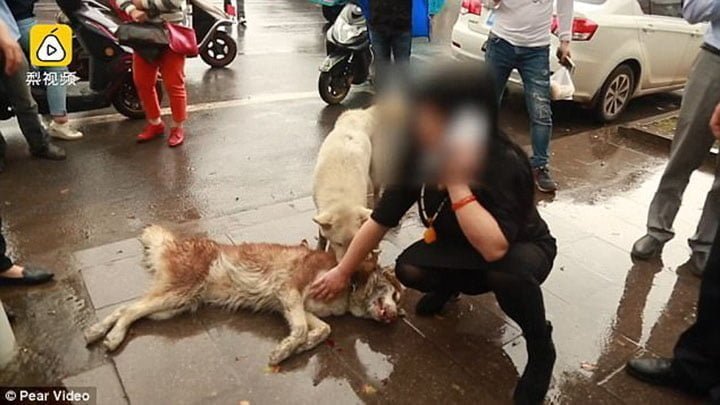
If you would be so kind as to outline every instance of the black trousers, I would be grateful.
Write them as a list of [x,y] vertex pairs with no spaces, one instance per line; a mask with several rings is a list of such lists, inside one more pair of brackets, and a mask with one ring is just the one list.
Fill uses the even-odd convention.
[[679,376],[683,378],[690,388],[704,394],[709,392],[714,401],[720,402],[720,232],[716,233],[703,276],[700,293],[696,322],[682,334],[674,350],[673,367]]
[[2,234],[2,219],[0,216],[0,273],[10,269],[13,265],[12,260],[6,256],[6,243],[4,238]]
[[[397,260],[396,275],[405,286],[424,292],[439,292],[443,293],[457,292],[472,295],[494,292],[497,300],[504,312],[518,324],[529,343],[535,337],[544,339],[547,335],[547,327],[543,297],[540,285],[547,277],[552,267],[555,255],[548,253],[548,249],[543,249],[535,243],[520,242],[512,245],[504,258],[496,262],[486,263],[479,268],[469,269],[425,267],[418,257],[422,255],[412,248],[407,249]],[[551,251],[555,252],[553,243]]]

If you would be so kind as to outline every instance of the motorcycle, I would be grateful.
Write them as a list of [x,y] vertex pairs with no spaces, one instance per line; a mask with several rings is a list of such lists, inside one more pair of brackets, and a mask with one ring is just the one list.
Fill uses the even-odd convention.
[[[132,71],[132,49],[119,45],[114,33],[121,22],[110,5],[97,0],[56,0],[61,11],[57,18],[57,22],[69,25],[73,31],[73,39],[72,60],[68,68],[78,79],[77,86],[68,86],[67,103],[68,112],[88,111],[112,106],[123,115],[132,119],[145,118],[133,80]],[[38,105],[40,114],[47,114],[49,110],[45,85],[41,82],[31,84],[31,92]],[[0,107],[6,117],[14,115],[6,100]],[[158,82],[158,96],[162,97],[161,84]]]
[[353,84],[361,84],[368,80],[373,57],[370,47],[369,35],[365,17],[363,16],[362,9],[356,4],[348,3],[343,8],[335,22],[328,30],[326,34],[326,44],[327,56],[320,66],[320,75],[318,81],[318,90],[322,99],[327,103],[332,105],[341,103],[348,94]]
[[203,61],[212,67],[217,68],[225,67],[231,63],[237,55],[237,43],[227,31],[228,27],[231,28],[234,23],[233,17],[227,14],[225,11],[206,0],[190,0],[192,20],[192,26],[195,31],[201,58]]

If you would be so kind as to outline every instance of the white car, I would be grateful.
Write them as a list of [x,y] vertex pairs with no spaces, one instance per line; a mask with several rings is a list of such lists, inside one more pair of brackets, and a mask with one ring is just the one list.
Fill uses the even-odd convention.
[[[572,58],[576,66],[573,78],[576,89],[573,99],[595,109],[600,120],[611,121],[619,117],[631,98],[652,93],[671,91],[684,87],[692,64],[700,49],[707,24],[691,25],[681,18],[681,0],[575,0],[575,12],[573,28]],[[493,9],[484,8],[481,0],[463,0],[459,17],[452,31],[452,55],[459,59],[484,60],[483,44],[487,41],[491,27],[487,23]],[[554,50],[558,44],[558,38],[552,35],[551,70],[555,71],[559,66]],[[511,82],[521,83],[516,71],[511,77]],[[554,20],[552,27],[558,26]]]

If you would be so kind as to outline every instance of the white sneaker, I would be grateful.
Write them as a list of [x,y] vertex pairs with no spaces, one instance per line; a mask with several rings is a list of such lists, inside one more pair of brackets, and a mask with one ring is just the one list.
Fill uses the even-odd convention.
[[83,137],[83,133],[72,128],[68,122],[61,124],[51,120],[48,126],[48,131],[51,136],[55,138],[66,140],[75,140],[79,139]]

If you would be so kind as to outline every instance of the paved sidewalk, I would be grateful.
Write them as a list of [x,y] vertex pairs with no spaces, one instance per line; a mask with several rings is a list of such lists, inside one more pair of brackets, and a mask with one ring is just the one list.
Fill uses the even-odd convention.
[[[281,317],[269,314],[227,313],[209,308],[164,322],[138,321],[118,353],[103,358],[101,348],[84,351],[79,327],[72,332],[70,350],[81,359],[69,360],[79,372],[61,379],[66,386],[97,386],[101,404],[214,403],[354,403],[507,403],[517,375],[524,365],[524,341],[517,327],[505,317],[491,296],[463,297],[441,316],[425,319],[416,317],[411,310],[419,295],[408,290],[404,304],[409,316],[389,326],[349,317],[329,320],[334,330],[330,340],[318,349],[291,359],[278,370],[266,368],[267,357],[274,344],[287,333]],[[678,237],[666,247],[662,261],[632,264],[628,250],[635,238],[642,234],[647,202],[657,182],[667,145],[621,137],[610,131],[564,138],[554,144],[555,163],[563,188],[556,201],[540,201],[541,211],[559,241],[559,254],[552,274],[543,287],[550,318],[554,323],[559,356],[550,397],[556,403],[693,403],[693,399],[664,390],[650,388],[627,377],[622,368],[626,360],[637,355],[669,355],[676,337],[692,320],[700,280],[676,270],[688,254],[683,238],[691,234],[711,177],[700,173],[693,179],[677,225]],[[76,252],[73,259],[87,290],[89,317],[80,321],[83,327],[93,322],[92,311],[101,318],[118,305],[141,295],[150,278],[140,267],[140,244],[134,239],[130,239]],[[180,227],[164,224],[184,233],[204,233],[225,242],[264,241],[295,243],[304,238],[314,241],[313,206],[309,196],[232,215],[188,222]],[[390,264],[402,248],[422,234],[413,213],[383,244],[383,262]]]

